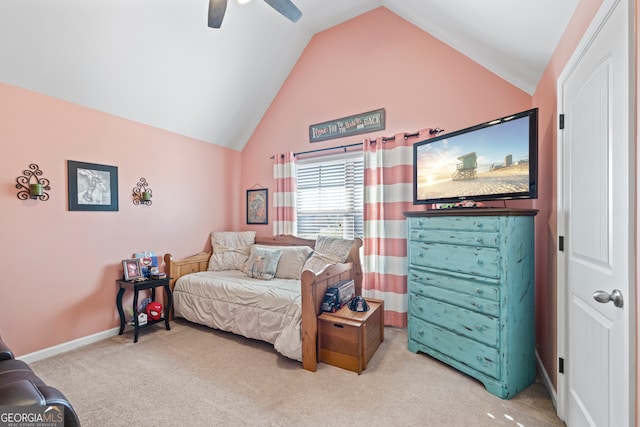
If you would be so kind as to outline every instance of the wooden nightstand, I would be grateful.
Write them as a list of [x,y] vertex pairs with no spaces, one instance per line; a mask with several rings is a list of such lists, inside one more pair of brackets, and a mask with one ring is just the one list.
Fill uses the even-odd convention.
[[380,343],[384,341],[384,301],[370,298],[366,300],[370,308],[368,312],[352,312],[346,305],[334,313],[323,313],[318,318],[318,355],[319,361],[359,373],[364,370]]

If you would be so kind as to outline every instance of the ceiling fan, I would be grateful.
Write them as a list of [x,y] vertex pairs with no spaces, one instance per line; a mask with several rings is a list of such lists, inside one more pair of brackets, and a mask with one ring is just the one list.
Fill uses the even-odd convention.
[[[263,0],[281,14],[293,22],[297,22],[302,15],[302,12],[289,0]],[[227,5],[227,0],[209,0],[208,21],[208,26],[212,28],[220,28],[223,20]]]

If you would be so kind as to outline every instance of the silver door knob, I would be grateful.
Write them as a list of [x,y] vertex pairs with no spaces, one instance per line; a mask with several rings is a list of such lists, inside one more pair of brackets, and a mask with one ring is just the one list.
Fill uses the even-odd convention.
[[593,295],[594,299],[598,302],[603,303],[613,302],[615,306],[619,308],[623,306],[623,298],[622,294],[619,289],[614,289],[611,294],[601,290],[595,291]]

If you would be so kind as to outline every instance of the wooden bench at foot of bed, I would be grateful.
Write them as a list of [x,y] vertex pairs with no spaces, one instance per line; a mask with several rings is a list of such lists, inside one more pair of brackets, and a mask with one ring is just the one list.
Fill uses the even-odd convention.
[[[317,359],[317,334],[318,326],[317,319],[321,312],[321,305],[327,288],[341,280],[354,279],[356,295],[361,295],[362,281],[363,276],[359,252],[362,245],[362,239],[356,238],[345,263],[340,263],[329,266],[317,274],[307,270],[302,273],[301,282],[301,306],[302,314],[301,323],[302,345],[302,367],[307,370],[316,371]],[[172,292],[177,279],[186,274],[207,270],[211,251],[200,253],[187,258],[174,260],[171,254],[166,254],[164,258],[167,276],[171,277],[170,284]],[[315,240],[304,239],[287,235],[267,237],[256,236],[255,243],[263,245],[282,246],[304,246],[315,247]]]

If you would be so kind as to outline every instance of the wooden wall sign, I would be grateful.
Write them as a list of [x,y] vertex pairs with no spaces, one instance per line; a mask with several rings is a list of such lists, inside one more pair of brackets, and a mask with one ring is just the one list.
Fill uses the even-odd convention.
[[346,117],[309,126],[309,139],[311,143],[326,140],[333,139],[371,132],[385,129],[385,111],[383,108],[377,110]]

